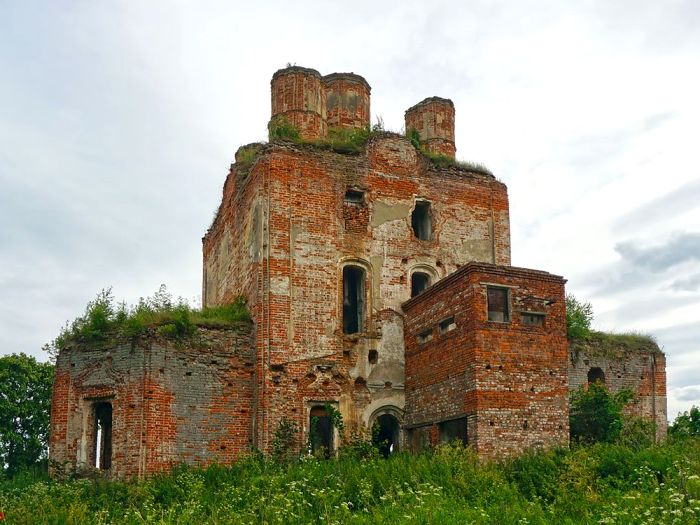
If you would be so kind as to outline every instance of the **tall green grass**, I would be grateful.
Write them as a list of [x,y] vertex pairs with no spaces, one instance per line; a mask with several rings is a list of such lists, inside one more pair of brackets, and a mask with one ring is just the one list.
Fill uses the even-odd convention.
[[214,465],[204,469],[177,467],[172,473],[137,482],[116,482],[77,480],[58,482],[34,474],[0,482],[0,510],[5,512],[7,523],[272,523],[387,523],[463,524],[474,523],[517,524],[629,523],[650,524],[668,523],[693,524],[700,522],[700,439],[688,439],[640,450],[610,444],[531,453],[500,463],[480,463],[471,450],[454,445],[415,455],[400,453],[386,459],[345,455],[332,461],[306,458],[285,465],[252,454],[229,467]]

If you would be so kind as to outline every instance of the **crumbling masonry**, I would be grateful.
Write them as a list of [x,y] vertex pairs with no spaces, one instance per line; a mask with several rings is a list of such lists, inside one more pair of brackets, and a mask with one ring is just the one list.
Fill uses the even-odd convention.
[[283,418],[298,424],[298,449],[306,447],[312,418],[318,423],[314,446],[337,447],[340,438],[329,423],[328,406],[339,409],[348,428],[378,428],[385,452],[456,439],[469,444],[483,457],[498,457],[525,449],[568,443],[568,391],[601,372],[611,388],[630,387],[640,394],[638,412],[658,421],[660,436],[666,431],[665,364],[657,347],[641,353],[596,354],[596,348],[569,349],[566,337],[564,279],[549,273],[510,266],[509,206],[506,186],[484,170],[450,161],[455,157],[453,102],[439,97],[428,98],[405,111],[406,127],[420,143],[394,133],[374,132],[361,149],[328,143],[327,136],[370,127],[370,86],[360,75],[340,73],[322,76],[315,70],[293,66],[276,72],[272,79],[272,129],[294,128],[301,138],[240,147],[226,180],[220,210],[203,240],[203,304],[218,305],[245,296],[254,322],[238,329],[202,330],[186,349],[153,335],[134,341],[91,348],[65,348],[58,357],[51,430],[51,458],[70,466],[106,468],[116,477],[144,476],[179,463],[229,462],[254,447],[267,452]]

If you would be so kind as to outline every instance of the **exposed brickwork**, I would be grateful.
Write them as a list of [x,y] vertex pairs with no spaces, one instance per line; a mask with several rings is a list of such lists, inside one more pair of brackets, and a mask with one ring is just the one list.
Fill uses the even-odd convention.
[[363,77],[350,73],[335,73],[323,77],[326,96],[327,122],[329,127],[353,128],[363,128],[370,125],[370,86]]
[[[498,457],[520,451],[528,447],[567,444],[568,437],[567,349],[563,279],[544,272],[475,263],[470,263],[433,287],[403,305],[405,313],[406,381],[406,428],[433,427],[436,423],[466,417],[468,440],[483,457]],[[488,321],[486,293],[488,286],[507,287],[511,318],[509,322]],[[520,312],[537,312],[545,315],[544,327],[523,325]],[[454,317],[454,328],[441,334],[440,322]],[[431,331],[430,340],[425,341],[427,330]]]
[[667,431],[667,411],[665,357],[656,343],[650,340],[646,342],[641,341],[631,344],[622,341],[602,343],[599,339],[594,338],[589,341],[574,341],[570,348],[569,375],[569,388],[575,389],[588,383],[588,372],[597,367],[604,373],[604,383],[611,391],[616,392],[626,388],[635,394],[635,400],[627,409],[628,413],[654,420],[657,428],[657,439],[665,438]]
[[251,447],[250,416],[252,403],[254,360],[250,329],[242,327],[238,329],[198,330],[198,344],[184,347],[154,336],[145,337],[137,341],[92,348],[75,347],[62,350],[57,360],[52,409],[50,446],[51,458],[71,469],[95,466],[95,404],[108,401],[112,407],[112,476],[119,478],[142,476],[170,468],[176,463],[205,464],[215,461],[229,463]]
[[[52,415],[51,457],[74,466],[94,464],[94,403],[107,399],[113,408],[113,476],[143,476],[182,461],[194,464],[231,461],[252,446],[269,452],[274,434],[283,417],[297,422],[299,451],[308,438],[310,410],[328,403],[339,409],[348,428],[370,428],[380,415],[392,416],[402,428],[396,446],[405,446],[407,430],[415,448],[455,436],[467,439],[484,458],[514,453],[526,447],[567,443],[568,346],[565,338],[564,279],[547,273],[510,267],[509,207],[506,186],[488,174],[457,166],[439,168],[421,155],[406,137],[391,133],[374,134],[361,153],[341,153],[309,144],[281,140],[239,148],[224,185],[221,206],[203,241],[203,305],[225,304],[243,294],[253,317],[253,331],[201,331],[206,344],[180,349],[152,336],[133,345],[63,350],[58,358]],[[276,72],[272,80],[272,119],[285,118],[307,139],[325,138],[328,126],[351,128],[368,125],[371,89],[363,78],[350,73],[322,76],[314,70],[293,66]],[[454,106],[449,100],[432,97],[406,111],[406,129],[417,129],[426,149],[454,157]],[[660,418],[665,385],[663,355],[655,353],[652,362],[624,356],[620,362],[642,378],[634,388],[654,401],[640,400],[640,410]],[[486,320],[488,284],[507,288],[512,319],[506,323]],[[427,276],[433,286],[410,301],[413,274]],[[546,315],[543,327],[522,322],[521,312]],[[437,326],[453,315],[455,324],[440,333]],[[416,338],[432,326],[432,340],[421,342]],[[572,360],[572,383],[578,384],[580,370]]]
[[313,69],[292,66],[275,72],[271,82],[271,96],[272,120],[283,118],[293,125],[299,130],[301,137],[308,139],[318,139],[326,135],[326,105],[324,84],[320,73]]
[[[282,415],[293,414],[300,426],[306,425],[306,410],[311,400],[337,401],[348,421],[367,424],[381,403],[403,410],[403,356],[401,303],[410,297],[410,271],[419,266],[438,279],[471,260],[510,263],[508,205],[505,187],[490,176],[457,168],[438,171],[418,155],[407,139],[391,134],[371,140],[364,155],[346,155],[288,143],[266,145],[244,184],[264,202],[275,203],[263,211],[262,231],[267,231],[261,258],[264,291],[249,288],[251,273],[246,265],[249,252],[258,252],[248,234],[237,234],[252,206],[223,204],[221,217],[205,239],[206,304],[222,303],[245,290],[259,326],[257,348],[264,362],[284,368],[275,384],[266,365],[260,367],[260,406],[257,442],[265,450]],[[367,276],[366,329],[357,336],[342,335],[342,266],[352,263],[363,267]],[[411,228],[411,215],[417,197],[428,200],[432,206],[433,240],[417,240]],[[240,249],[242,260],[229,256],[219,262],[221,239],[246,238],[252,247]],[[328,383],[307,380],[317,364],[334,367]],[[362,203],[347,203],[345,197],[348,187],[365,191]],[[236,184],[235,167],[226,186]],[[376,363],[369,363],[370,351],[378,354]],[[435,177],[441,177],[441,186],[434,185]]]
[[455,112],[454,105],[451,100],[438,97],[430,97],[410,108],[405,113],[405,127],[406,131],[415,130],[419,132],[421,142],[429,152],[444,155],[451,158],[455,158],[456,149],[455,144]]

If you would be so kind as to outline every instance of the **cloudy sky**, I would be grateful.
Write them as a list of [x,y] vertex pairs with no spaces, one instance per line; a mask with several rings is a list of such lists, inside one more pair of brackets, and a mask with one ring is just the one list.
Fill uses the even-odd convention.
[[485,163],[510,188],[513,265],[549,270],[569,278],[568,291],[594,304],[597,329],[655,333],[668,358],[669,415],[700,403],[700,168],[697,160],[700,134],[700,4],[696,0],[536,1],[239,2],[225,1],[64,1],[0,0],[0,354],[23,351],[43,358],[40,348],[102,288],[112,286],[116,297],[132,303],[165,283],[174,294],[198,300],[201,287],[201,239],[217,206],[228,167],[238,146],[265,138],[270,108],[269,81],[273,72],[289,63],[316,68],[323,74],[351,71],[364,75],[372,87],[372,113],[394,131],[402,129],[404,109],[430,95],[449,97],[455,102],[458,158]]

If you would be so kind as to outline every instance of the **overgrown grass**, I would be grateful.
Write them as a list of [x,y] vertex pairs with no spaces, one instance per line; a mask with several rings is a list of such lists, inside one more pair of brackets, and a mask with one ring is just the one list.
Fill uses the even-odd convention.
[[197,327],[221,328],[235,326],[240,323],[249,322],[251,318],[244,299],[240,297],[230,304],[215,307],[193,308],[182,298],[174,300],[163,284],[152,297],[141,298],[137,305],[127,306],[124,302],[116,304],[111,289],[102,290],[93,301],[89,302],[83,315],[78,317],[71,323],[66,325],[56,339],[45,348],[51,354],[70,344],[93,344],[113,339],[138,337],[151,330],[162,336],[175,339],[184,339],[193,336]]
[[661,352],[653,335],[636,332],[615,333],[591,331],[586,336],[570,339],[571,349],[575,352],[577,348],[584,348],[588,354],[594,353],[607,356],[618,356],[627,352],[636,352],[657,353]]
[[502,463],[481,464],[470,450],[457,446],[443,446],[434,451],[414,455],[399,453],[387,459],[343,456],[335,460],[303,459],[291,464],[281,464],[252,454],[229,467],[214,465],[204,469],[178,467],[170,474],[131,483],[81,480],[58,482],[39,477],[21,476],[0,483],[0,510],[4,511],[8,523],[240,523],[244,524],[331,523],[539,524],[608,523],[658,524],[662,523],[697,524],[700,518],[700,439],[690,439],[636,451],[616,444],[530,453]]
[[435,166],[443,168],[452,167],[457,167],[467,169],[471,171],[479,172],[493,176],[493,173],[484,165],[480,163],[465,161],[460,161],[446,155],[432,152],[428,150],[421,144],[419,132],[414,129],[406,131],[406,136],[411,142],[418,152],[428,159]]
[[270,120],[268,127],[269,140],[281,139],[288,140],[301,144],[309,144],[320,148],[333,150],[342,153],[358,153],[364,150],[367,143],[372,136],[378,133],[384,132],[383,126],[379,123],[373,127],[356,128],[352,129],[336,127],[329,128],[327,138],[318,140],[307,140],[301,137],[297,129],[283,117]]

